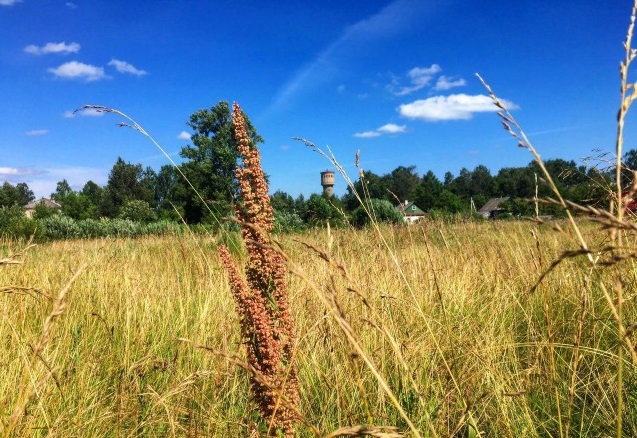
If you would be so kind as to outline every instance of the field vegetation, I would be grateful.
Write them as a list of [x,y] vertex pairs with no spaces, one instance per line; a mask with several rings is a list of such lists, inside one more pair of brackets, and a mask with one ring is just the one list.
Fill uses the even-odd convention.
[[[380,231],[320,230],[301,236],[283,236],[280,242],[301,275],[291,277],[289,287],[292,312],[297,325],[300,395],[298,437],[325,434],[350,425],[394,426],[403,433],[408,427],[360,355],[366,354],[389,385],[405,414],[424,436],[560,436],[609,436],[614,429],[617,404],[617,325],[601,288],[613,272],[583,276],[584,259],[564,260],[534,289],[539,274],[563,253],[568,233],[523,222],[457,223],[424,222],[408,228],[384,228]],[[28,249],[21,264],[3,266],[2,321],[1,325],[3,377],[0,388],[5,425],[20,397],[31,397],[18,413],[20,435],[34,436],[249,436],[258,416],[249,401],[248,388],[238,322],[224,269],[216,254],[214,237],[173,236],[135,239],[55,242]],[[626,357],[624,428],[625,436],[637,436],[637,392],[634,368]],[[35,358],[33,349],[43,335],[41,326],[73,273],[86,263],[64,299],[65,307]],[[362,352],[353,347],[324,304],[325,299],[338,308],[338,317],[346,321]],[[633,296],[637,278],[632,260],[621,268],[623,287]],[[603,242],[608,236],[586,225],[583,232],[592,241]],[[18,244],[3,242],[4,253],[21,249]],[[626,322],[637,320],[633,305],[625,315]],[[237,261],[246,256],[237,251]]]
[[[358,186],[343,173],[353,196],[369,221],[357,229],[344,219],[335,230],[327,219],[299,233],[279,233],[257,147],[258,137],[236,103],[232,115],[234,177],[225,167],[223,177],[232,182],[235,215],[224,225],[197,190],[187,196],[218,222],[214,232],[195,232],[186,226],[157,234],[140,232],[117,236],[63,236],[35,245],[27,239],[4,238],[0,242],[0,318],[0,436],[210,436],[541,437],[637,437],[637,306],[637,230],[629,208],[637,193],[637,174],[622,163],[624,122],[637,90],[628,80],[629,67],[637,54],[631,47],[637,4],[633,8],[620,70],[622,79],[615,161],[597,187],[608,204],[573,202],[501,100],[483,80],[504,127],[531,156],[546,193],[527,204],[535,220],[475,221],[469,216],[447,216],[444,221],[428,218],[408,227],[380,222],[387,200],[373,201],[365,172],[360,168]],[[112,196],[113,205],[136,217],[149,207]],[[563,218],[541,218],[541,205],[563,212]],[[342,171],[335,157],[300,139]],[[130,220],[119,212],[109,226],[127,227]],[[224,147],[203,138],[196,139],[205,147]],[[148,135],[130,119],[123,124]],[[128,117],[116,110],[97,106],[98,110]]]

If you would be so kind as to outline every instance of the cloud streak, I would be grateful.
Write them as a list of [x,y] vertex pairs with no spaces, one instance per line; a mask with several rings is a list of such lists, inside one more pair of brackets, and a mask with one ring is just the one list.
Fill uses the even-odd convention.
[[127,62],[115,59],[111,59],[111,61],[107,65],[112,66],[120,73],[127,74],[131,74],[139,77],[148,74],[146,71],[138,69],[131,64]]
[[[493,103],[489,96],[483,95],[454,94],[447,96],[436,96],[400,105],[397,109],[401,116],[411,119],[416,119],[428,122],[433,122],[451,120],[470,120],[476,113],[491,112],[496,112],[498,109]],[[502,100],[505,106],[511,110],[519,108],[517,105],[510,101]]]
[[400,86],[399,81],[395,78],[388,86],[389,91],[396,96],[405,96],[421,89],[429,85],[434,76],[442,70],[438,64],[433,64],[429,67],[424,67],[426,68],[418,67],[412,68],[407,74],[411,84],[410,86]]
[[30,130],[25,132],[25,135],[30,136],[38,136],[47,134],[49,131],[46,129],[39,129],[37,130]]
[[81,47],[78,43],[73,42],[67,45],[66,42],[56,43],[49,42],[42,46],[29,45],[24,48],[24,51],[30,54],[36,55],[38,56],[48,54],[63,54],[78,53]]
[[464,86],[466,85],[466,80],[461,78],[455,78],[442,75],[438,78],[434,88],[435,91],[441,91],[448,90],[452,88]]
[[10,6],[17,3],[19,3],[23,0],[0,0],[0,6]]
[[338,61],[340,56],[347,56],[354,44],[364,45],[399,34],[407,28],[409,23],[420,18],[428,2],[420,0],[395,0],[377,13],[346,28],[338,39],[318,53],[316,57],[293,75],[281,88],[267,112],[273,111],[289,105],[297,95],[331,79],[338,71]]

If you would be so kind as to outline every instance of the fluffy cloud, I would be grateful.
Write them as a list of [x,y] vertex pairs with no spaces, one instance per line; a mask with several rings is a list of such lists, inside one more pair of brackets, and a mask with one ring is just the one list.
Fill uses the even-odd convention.
[[24,48],[25,52],[35,55],[41,55],[55,53],[66,54],[79,52],[81,46],[77,43],[73,42],[69,44],[65,44],[67,42],[55,43],[50,42],[41,47],[34,45],[29,45]]
[[435,75],[441,71],[441,67],[437,64],[433,64],[429,67],[424,67],[426,68],[418,67],[412,68],[407,74],[411,85],[407,86],[400,86],[398,79],[394,79],[388,88],[391,93],[397,96],[402,96],[410,94],[427,86],[431,81]]
[[435,87],[434,85],[434,90],[439,91],[444,90],[448,90],[452,88],[464,86],[466,85],[466,81],[461,78],[457,79],[449,77],[443,75],[438,78]]
[[25,135],[30,136],[37,136],[44,135],[48,133],[48,130],[44,129],[41,129],[37,130],[30,130],[25,132]]
[[64,117],[67,118],[72,118],[76,116],[76,115],[97,117],[102,116],[106,113],[98,111],[95,109],[89,108],[87,109],[82,109],[74,111],[67,111],[64,113]]
[[107,64],[110,66],[114,66],[119,73],[125,73],[132,74],[138,76],[142,76],[147,74],[147,72],[143,70],[139,70],[132,65],[124,61],[113,59]]
[[359,132],[354,134],[354,137],[361,138],[371,138],[378,137],[384,134],[398,134],[406,132],[406,125],[398,125],[389,123],[391,124],[386,124],[372,131]]
[[[493,103],[490,97],[485,95],[476,95],[455,94],[447,96],[435,96],[423,100],[419,100],[406,104],[401,105],[397,108],[401,116],[412,119],[419,119],[431,122],[446,120],[467,120],[472,118],[475,113],[488,112],[496,112],[498,109]],[[501,100],[508,109],[515,109],[519,107],[511,101]]]
[[23,0],[0,0],[0,6],[10,6],[17,3],[21,2]]
[[178,139],[185,140],[191,140],[191,134],[188,133],[184,131],[182,131],[177,137]]
[[48,71],[61,78],[70,79],[79,79],[84,80],[87,82],[95,81],[107,78],[104,72],[103,68],[75,61],[71,61],[63,64],[55,68],[48,69]]
[[392,123],[381,126],[376,130],[380,133],[384,133],[391,134],[404,133],[406,130],[406,125],[401,125],[391,124]]

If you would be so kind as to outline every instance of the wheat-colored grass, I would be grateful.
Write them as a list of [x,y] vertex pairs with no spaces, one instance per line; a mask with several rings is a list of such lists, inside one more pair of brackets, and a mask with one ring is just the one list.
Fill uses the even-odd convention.
[[[384,243],[376,231],[319,230],[300,236],[281,237],[281,245],[305,278],[290,277],[290,302],[297,324],[299,377],[301,393],[299,436],[326,435],[334,431],[381,430],[390,425],[407,434],[410,427],[323,302],[326,296],[337,306],[363,353],[371,358],[376,371],[385,380],[406,415],[422,436],[556,436],[566,429],[571,436],[602,436],[611,433],[615,424],[617,351],[615,320],[599,285],[602,277],[622,273],[625,300],[624,321],[637,321],[633,305],[637,275],[632,259],[613,267],[614,273],[596,272],[595,282],[585,281],[586,259],[565,259],[532,291],[540,273],[566,249],[564,232],[525,222],[443,224],[428,222],[409,228],[382,228]],[[18,400],[16,389],[52,305],[47,296],[55,296],[82,263],[88,266],[73,283],[66,297],[67,307],[51,332],[51,340],[30,366],[29,387],[35,391],[25,409],[18,431],[24,436],[249,436],[257,415],[248,399],[248,376],[235,362],[243,360],[238,324],[224,270],[215,253],[214,237],[176,237],[60,242],[30,248],[22,265],[2,265],[2,284],[35,288],[43,294],[0,293],[0,350],[2,418],[5,426]],[[624,366],[624,436],[637,436],[635,369],[629,361]],[[608,235],[582,223],[581,230],[589,242],[602,242]],[[330,264],[300,242],[307,242],[329,256]],[[20,247],[16,243],[4,242],[1,258]]]

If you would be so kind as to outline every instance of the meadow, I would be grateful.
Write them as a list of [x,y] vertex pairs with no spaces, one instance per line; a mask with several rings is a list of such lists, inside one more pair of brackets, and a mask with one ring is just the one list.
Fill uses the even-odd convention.
[[[637,305],[637,226],[626,208],[637,197],[637,174],[622,164],[624,122],[629,108],[637,98],[637,83],[628,83],[628,70],[637,53],[631,46],[637,6],[634,2],[620,69],[622,84],[612,186],[602,188],[607,194],[607,205],[579,205],[564,199],[539,155],[511,113],[483,80],[503,125],[519,145],[530,152],[541,171],[540,181],[551,189],[551,199],[535,199],[535,220],[486,221],[425,219],[412,226],[380,225],[368,192],[355,194],[372,221],[368,228],[315,228],[299,234],[272,235],[274,216],[258,150],[251,142],[239,104],[233,106],[234,134],[241,157],[234,174],[241,189],[235,211],[240,233],[167,233],[162,236],[51,241],[35,245],[23,240],[0,240],[0,437],[226,437],[291,436],[454,437],[637,437]],[[540,201],[562,208],[568,219],[543,222],[537,212]],[[151,137],[124,113],[105,107],[87,106],[129,119],[123,124]],[[354,186],[334,157],[300,139],[330,162]],[[634,182],[628,188],[624,183],[627,173]]]
[[[618,355],[617,322],[603,284],[623,288],[625,325],[630,328],[637,319],[634,302],[637,277],[633,258],[603,269],[592,267],[584,254],[568,258],[563,252],[579,248],[566,223],[540,225],[524,221],[442,223],[427,220],[413,226],[311,231],[301,235],[276,236],[291,262],[288,290],[297,333],[296,357],[300,384],[297,436],[325,436],[340,429],[341,436],[412,436],[406,417],[422,436],[497,437],[614,436],[619,411],[623,436],[637,436],[637,374],[629,351]],[[1,265],[0,390],[3,430],[15,419],[14,436],[258,436],[258,415],[249,398],[247,370],[238,321],[226,273],[215,250],[219,240],[241,242],[236,236],[186,235],[154,237],[60,241],[38,245],[10,258],[24,263]],[[580,220],[583,236],[597,247],[605,247],[609,233]],[[2,257],[18,252],[27,243],[3,241]],[[62,302],[56,305],[56,297],[83,264]],[[232,255],[238,262],[247,256],[239,247]],[[56,306],[58,318],[44,322]]]

